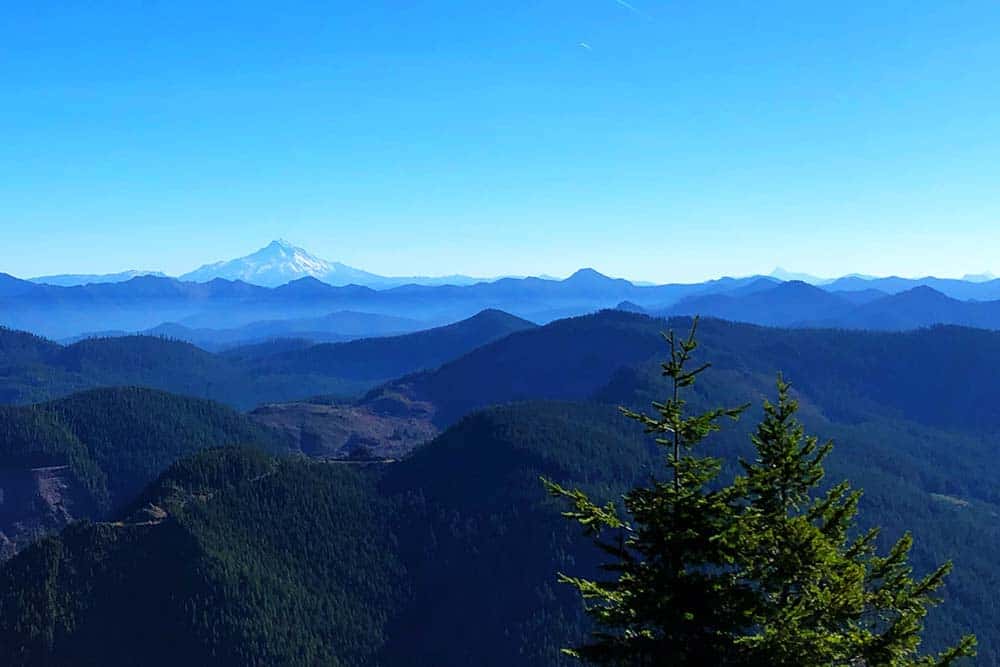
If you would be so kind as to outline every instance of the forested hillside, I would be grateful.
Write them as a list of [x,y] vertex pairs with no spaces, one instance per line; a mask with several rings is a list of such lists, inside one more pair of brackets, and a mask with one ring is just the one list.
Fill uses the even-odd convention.
[[216,450],[175,465],[156,485],[157,493],[144,498],[158,509],[115,523],[73,525],[61,537],[45,539],[10,562],[0,573],[0,651],[4,664],[123,665],[231,664],[236,665],[298,664],[303,665],[365,664],[382,643],[385,619],[403,593],[402,572],[385,519],[387,508],[376,501],[361,473],[348,467],[313,465],[292,460],[276,461],[251,451]]
[[21,407],[0,407],[0,489],[3,499],[0,512],[0,556],[7,556],[31,539],[64,526],[70,519],[100,518],[130,502],[151,481],[176,460],[200,450],[228,445],[251,444],[275,452],[289,451],[290,443],[277,433],[264,428],[227,407],[207,401],[136,388],[90,390],[50,403]]
[[[149,656],[149,664],[199,663],[209,655],[224,656],[235,664],[410,664],[414,656],[436,665],[562,665],[558,649],[578,640],[588,627],[575,593],[554,581],[557,570],[585,574],[600,560],[592,545],[559,516],[563,507],[546,497],[538,476],[586,489],[596,497],[614,499],[626,488],[664,469],[647,437],[609,405],[536,402],[495,408],[467,417],[404,462],[364,466],[275,460],[248,450],[215,450],[177,463],[121,514],[122,524],[82,525],[25,551],[0,572],[0,627],[8,633],[2,646],[31,646],[32,656],[99,658],[103,665],[129,664],[129,655]],[[991,556],[999,538],[989,519],[1000,506],[978,501],[965,505],[952,496],[932,496],[918,483],[893,477],[871,463],[915,443],[882,441],[878,432],[858,441],[858,431],[831,427],[841,443],[830,464],[829,483],[848,476],[868,488],[861,510],[865,524],[884,524],[888,540],[907,528],[915,531],[917,568],[954,556],[957,571],[949,581],[946,606],[932,613],[927,640],[930,649],[971,628],[979,634],[983,664],[996,660],[993,626],[1000,612],[981,591],[997,583]],[[735,429],[719,436],[710,451],[725,456],[747,453],[751,414]],[[871,451],[871,458],[856,459],[844,440]],[[826,435],[832,424],[813,414],[813,426]],[[139,598],[128,593],[140,582],[150,590]],[[162,617],[154,631],[142,621]],[[117,639],[110,648],[105,640],[113,631]],[[713,397],[722,381],[707,390]]]
[[[358,387],[318,375],[307,378],[258,377],[242,362],[213,355],[188,343],[153,337],[128,336],[85,340],[65,347],[39,339],[27,347],[13,343],[0,344],[0,373],[3,379],[0,400],[6,403],[29,403],[47,400],[88,388],[129,385],[153,387],[175,393],[214,399],[239,407],[250,407],[262,400],[302,397],[299,392],[333,393],[357,391]],[[25,342],[27,335],[0,329],[0,340]]]
[[587,407],[549,404],[504,409],[471,418],[409,461],[372,467],[272,459],[248,450],[214,450],[177,463],[112,524],[80,524],[21,553],[0,572],[0,656],[6,664],[33,664],[43,658],[61,664],[132,664],[136,655],[146,664],[202,663],[211,655],[230,664],[409,664],[415,655],[436,665],[549,665],[560,662],[558,647],[585,628],[575,597],[553,581],[554,567],[588,561],[581,542],[539,488],[538,474],[585,485],[610,497],[653,467],[652,453],[643,437]]
[[246,410],[262,403],[301,399],[319,395],[353,397],[380,382],[422,369],[431,368],[515,331],[535,325],[498,311],[486,311],[471,318],[447,326],[396,337],[367,339],[345,344],[325,344],[299,349],[281,342],[221,355],[213,354],[185,342],[150,336],[130,336],[86,339],[65,347],[22,332],[0,329],[0,403],[28,403],[46,400],[88,388],[106,386],[145,386],[181,394],[216,400]]

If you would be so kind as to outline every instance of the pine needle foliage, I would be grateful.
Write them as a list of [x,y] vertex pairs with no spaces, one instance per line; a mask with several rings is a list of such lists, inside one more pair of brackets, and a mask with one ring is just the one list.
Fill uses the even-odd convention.
[[656,665],[667,655],[675,665],[725,664],[734,658],[735,638],[753,609],[755,592],[738,580],[740,536],[735,530],[742,510],[739,488],[733,487],[711,488],[721,469],[721,460],[700,454],[699,446],[726,418],[737,419],[746,406],[687,414],[684,392],[709,365],[688,369],[697,345],[694,326],[686,338],[665,334],[671,357],[662,365],[662,374],[670,379],[673,393],[664,401],[653,404],[655,415],[623,410],[626,416],[639,422],[663,450],[669,474],[665,480],[652,480],[649,486],[635,488],[624,495],[622,512],[612,503],[598,507],[582,491],[566,489],[545,479],[546,486],[553,495],[569,499],[574,507],[564,515],[579,522],[611,559],[603,568],[611,577],[600,582],[561,574],[560,579],[578,588],[599,630],[590,644],[567,650],[569,654],[597,664]]
[[753,667],[946,667],[975,654],[975,638],[970,635],[937,656],[920,654],[923,621],[929,608],[940,601],[937,595],[952,564],[946,563],[923,577],[915,577],[908,559],[913,537],[905,535],[882,556],[876,552],[877,528],[858,534],[856,522],[861,492],[843,481],[822,495],[817,492],[832,445],[805,434],[789,384],[778,376],[777,403],[764,402],[764,416],[751,438],[756,454],[753,461],[739,461],[743,472],[727,485],[719,482],[722,460],[702,453],[704,442],[727,419],[737,419],[747,405],[688,414],[685,393],[709,364],[689,368],[696,346],[697,319],[685,339],[665,333],[670,358],[661,366],[672,390],[665,401],[653,403],[653,415],[622,409],[623,415],[640,423],[663,450],[668,475],[627,492],[620,503],[595,504],[584,492],[543,480],[550,494],[571,504],[564,516],[579,523],[608,558],[600,580],[560,574],[558,579],[577,588],[596,627],[588,643],[564,651],[588,663],[607,665],[727,665]]

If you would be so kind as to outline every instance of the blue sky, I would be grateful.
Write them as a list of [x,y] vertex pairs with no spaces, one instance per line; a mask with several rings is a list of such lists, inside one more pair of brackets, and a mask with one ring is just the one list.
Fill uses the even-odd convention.
[[582,265],[641,280],[673,281],[770,271],[775,266],[821,274],[953,275],[1000,268],[1000,2],[684,2],[595,0],[524,2],[197,2],[146,0],[142,2],[11,3],[0,29],[0,270],[20,276],[145,268],[180,273],[202,263],[244,254],[282,236],[324,257],[385,274],[567,274]]

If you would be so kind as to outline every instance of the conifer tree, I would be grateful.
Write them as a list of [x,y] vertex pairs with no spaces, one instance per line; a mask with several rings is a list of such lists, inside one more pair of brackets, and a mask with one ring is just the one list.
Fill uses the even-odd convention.
[[718,482],[721,460],[696,453],[696,448],[726,417],[737,418],[746,406],[687,416],[683,393],[709,365],[686,370],[696,346],[696,319],[687,339],[667,334],[670,356],[662,368],[672,387],[669,399],[654,405],[656,417],[625,410],[625,415],[642,423],[666,452],[668,479],[633,489],[623,497],[623,513],[612,502],[600,507],[582,492],[544,481],[551,494],[571,501],[573,509],[563,514],[580,523],[611,560],[602,567],[610,578],[597,581],[562,574],[559,579],[578,588],[597,627],[590,643],[565,651],[590,663],[613,665],[728,665],[752,667],[862,667],[946,666],[975,653],[975,637],[969,636],[938,656],[920,656],[919,647],[924,618],[951,565],[947,564],[916,580],[908,560],[912,538],[906,534],[883,556],[876,555],[877,528],[854,537],[860,492],[842,482],[818,498],[813,495],[823,476],[823,463],[833,447],[805,434],[788,384],[778,377],[778,404],[764,403],[764,418],[751,438],[757,454],[753,462],[741,461],[744,473],[726,486]]
[[799,404],[791,397],[789,385],[779,376],[777,404],[764,403],[764,417],[752,438],[756,453],[754,462],[741,462],[745,473],[734,484],[747,499],[746,511],[740,517],[742,580],[751,584],[759,596],[747,634],[736,641],[746,649],[747,664],[778,667],[816,667],[832,665],[866,665],[890,667],[917,665],[949,665],[959,658],[974,655],[975,639],[971,635],[938,656],[919,656],[923,620],[951,566],[949,562],[916,580],[907,558],[913,541],[908,533],[898,540],[884,557],[876,555],[877,528],[853,537],[861,492],[843,481],[818,498],[812,495],[824,475],[823,462],[832,449],[832,442],[821,445],[816,437],[806,436],[802,425],[795,417]]
[[580,490],[569,490],[544,479],[551,494],[571,500],[574,509],[564,515],[580,522],[602,550],[614,560],[603,567],[613,578],[599,582],[561,574],[561,580],[578,588],[599,628],[591,643],[566,652],[594,663],[613,665],[658,665],[668,655],[673,666],[726,664],[733,659],[734,635],[743,627],[754,598],[753,591],[737,582],[738,547],[734,530],[741,507],[736,487],[710,488],[722,468],[720,460],[698,453],[698,445],[718,427],[723,418],[737,419],[746,406],[713,410],[688,416],[684,394],[708,365],[687,369],[696,348],[696,322],[686,340],[667,333],[670,359],[661,366],[672,387],[671,396],[661,403],[654,403],[655,416],[624,410],[625,415],[643,424],[665,451],[668,478],[632,490],[624,496],[624,515],[611,503],[599,507]]

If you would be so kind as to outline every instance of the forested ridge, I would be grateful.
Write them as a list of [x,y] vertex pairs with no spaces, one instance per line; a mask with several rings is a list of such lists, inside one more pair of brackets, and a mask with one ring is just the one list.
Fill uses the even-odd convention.
[[534,324],[499,311],[489,310],[450,325],[404,335],[330,344],[310,345],[302,349],[288,349],[288,342],[279,340],[226,354],[213,354],[190,343],[154,336],[89,337],[66,347],[24,332],[0,328],[0,403],[34,403],[93,387],[134,385],[151,387],[175,393],[213,399],[245,410],[267,402],[301,399],[321,394],[352,398],[384,380],[440,365],[479,346]]

